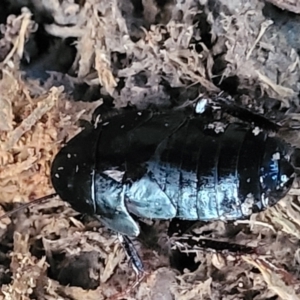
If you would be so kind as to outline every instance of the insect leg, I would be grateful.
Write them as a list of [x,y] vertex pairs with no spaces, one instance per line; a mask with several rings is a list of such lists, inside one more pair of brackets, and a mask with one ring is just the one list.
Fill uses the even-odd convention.
[[183,237],[178,241],[180,242],[175,241],[174,244],[180,248],[185,249],[201,250],[205,250],[205,249],[212,252],[217,252],[222,253],[222,252],[234,254],[251,254],[256,253],[256,248],[250,247],[250,246],[233,243],[232,243],[225,241],[216,240],[209,238],[204,238],[200,236],[199,237],[193,236],[185,236],[187,237]]
[[280,128],[281,127],[277,124],[271,121],[264,116],[258,114],[252,111],[251,111],[244,107],[242,107],[225,98],[221,97],[217,97],[214,101],[216,104],[220,105],[222,110],[233,116],[238,118],[243,121],[251,123],[265,130],[273,132],[277,132]]
[[197,251],[210,252],[225,254],[229,253],[233,256],[237,257],[243,254],[249,254],[256,253],[256,248],[245,245],[238,244],[206,237],[207,233],[209,236],[211,232],[206,232],[201,235],[193,231],[195,226],[199,227],[202,222],[194,221],[182,220],[174,218],[170,223],[168,230],[169,241],[171,246],[170,265],[174,268],[183,273],[186,268],[192,272],[198,268],[201,262],[195,262],[196,253]]
[[117,300],[125,298],[144,278],[145,277],[145,273],[144,266],[140,257],[132,242],[128,236],[122,235],[119,234],[118,237],[127,255],[131,261],[133,266],[133,268],[137,275],[137,277],[133,284],[129,286],[126,290],[119,293],[115,294],[108,299],[109,300]]
[[142,260],[139,255],[137,251],[132,242],[128,236],[122,235],[118,235],[118,237],[127,255],[131,261],[133,266],[133,268],[136,273],[138,278],[143,277],[144,273],[145,273],[144,266]]

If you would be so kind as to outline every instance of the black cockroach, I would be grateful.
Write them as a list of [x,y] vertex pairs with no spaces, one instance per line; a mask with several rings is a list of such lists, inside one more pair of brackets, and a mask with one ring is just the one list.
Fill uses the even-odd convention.
[[226,125],[219,134],[202,116],[187,117],[185,113],[180,111],[158,113],[150,110],[125,112],[95,126],[89,126],[71,140],[57,155],[52,164],[51,177],[54,188],[60,197],[71,204],[75,210],[97,217],[109,228],[118,233],[129,236],[138,236],[139,228],[132,215],[140,218],[159,219],[171,219],[176,217],[181,219],[209,221],[216,220],[235,220],[249,217],[252,213],[261,211],[275,204],[287,193],[293,182],[294,169],[288,161],[286,145],[277,137],[269,137],[265,131],[256,132],[250,127],[244,124],[236,123]]
[[[252,213],[261,211],[277,203],[289,190],[294,180],[294,169],[288,159],[288,146],[277,137],[271,137],[263,130],[256,132],[249,124],[233,123],[224,125],[219,134],[204,115],[188,115],[183,111],[162,112],[129,110],[108,118],[94,126],[90,125],[67,143],[56,156],[52,164],[51,177],[54,188],[60,197],[78,211],[96,217],[112,230],[125,236],[138,236],[140,230],[135,218],[199,220],[203,221],[222,220],[235,220],[249,217]],[[126,245],[125,250],[131,257],[137,270],[143,272],[142,263],[136,254],[131,254],[132,245]],[[246,110],[238,110],[247,120],[252,115]],[[259,123],[262,118],[255,115]],[[127,244],[131,241],[126,239]]]
[[[97,124],[89,124],[86,128],[67,143],[54,158],[51,170],[51,180],[57,194],[79,212],[95,217],[112,230],[125,236],[122,242],[126,251],[131,257],[137,270],[143,273],[143,265],[127,236],[138,236],[140,231],[136,218],[142,218],[167,220],[174,218],[205,221],[222,220],[226,221],[247,218],[254,212],[259,212],[277,203],[291,188],[294,178],[294,169],[289,162],[287,145],[277,137],[270,137],[267,131],[262,130],[256,131],[247,123],[230,123],[217,130],[205,115],[187,115],[185,111],[157,112],[150,110],[126,110],[121,113],[110,117]],[[244,119],[250,119],[253,115],[246,110],[237,110],[238,114],[244,115]],[[259,124],[263,117],[254,117]]]

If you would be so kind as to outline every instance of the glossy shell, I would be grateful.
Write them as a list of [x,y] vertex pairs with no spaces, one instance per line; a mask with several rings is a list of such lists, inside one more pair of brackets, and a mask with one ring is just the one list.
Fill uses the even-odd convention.
[[62,199],[70,203],[77,211],[98,217],[106,226],[115,231],[130,236],[137,236],[140,228],[131,216],[153,219],[171,219],[176,217],[187,220],[233,220],[245,218],[274,204],[284,196],[292,185],[294,170],[286,158],[286,147],[281,140],[268,136],[266,132],[255,133],[250,126],[236,123],[225,125],[217,131],[213,124],[203,117],[187,117],[183,112],[155,113],[149,110],[143,111],[130,111],[113,117],[108,121],[101,123],[95,128],[91,126],[85,129],[75,137],[58,153],[53,162],[51,175],[53,186]]

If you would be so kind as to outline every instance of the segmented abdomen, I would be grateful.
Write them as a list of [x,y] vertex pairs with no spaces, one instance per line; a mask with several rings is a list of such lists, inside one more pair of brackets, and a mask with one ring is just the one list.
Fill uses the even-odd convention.
[[216,133],[214,129],[205,129],[203,123],[198,119],[193,119],[188,121],[169,137],[162,142],[157,148],[154,156],[148,163],[148,169],[164,193],[169,197],[177,211],[176,217],[189,220],[211,220],[222,219],[226,220],[242,218],[251,214],[253,204],[261,200],[260,179],[259,169],[264,153],[266,134],[262,132],[255,136],[250,128],[239,124],[229,124],[223,133]]

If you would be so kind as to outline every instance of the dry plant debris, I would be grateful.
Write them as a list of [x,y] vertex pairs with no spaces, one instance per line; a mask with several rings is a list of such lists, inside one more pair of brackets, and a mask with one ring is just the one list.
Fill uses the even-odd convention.
[[[143,12],[136,9],[137,1],[97,0],[75,1],[63,0],[23,1],[39,8],[50,10],[55,22],[50,24],[36,24],[29,9],[23,9],[19,16],[12,15],[0,27],[0,55],[1,65],[0,96],[0,199],[4,208],[11,209],[18,202],[26,202],[53,192],[49,178],[51,161],[61,146],[79,131],[78,121],[83,118],[88,119],[101,100],[93,103],[73,102],[69,91],[77,82],[99,87],[102,95],[112,95],[117,107],[126,105],[129,101],[141,108],[151,104],[166,106],[173,100],[168,90],[176,91],[178,99],[193,100],[195,95],[219,93],[227,79],[236,76],[239,80],[236,88],[240,91],[246,90],[245,103],[255,106],[250,100],[261,95],[278,98],[285,107],[298,106],[300,69],[297,40],[291,41],[292,32],[287,33],[276,25],[277,20],[267,18],[264,9],[265,2],[256,0],[182,1],[141,1]],[[66,204],[56,198],[48,202],[32,207],[29,212],[22,211],[11,217],[1,220],[0,276],[1,286],[0,299],[106,299],[128,288],[135,279],[135,274],[128,264],[115,236],[89,218],[82,218]],[[199,232],[210,231],[216,232],[214,238],[258,247],[258,254],[238,257],[198,250],[195,254],[195,262],[201,262],[194,271],[186,269],[182,275],[171,268],[164,251],[150,249],[138,241],[135,242],[149,273],[145,280],[130,294],[126,295],[126,299],[256,299],[300,299],[299,274],[300,261],[299,250],[300,226],[299,189],[296,184],[290,194],[275,207],[246,221],[240,221],[233,225],[215,222],[197,229]],[[66,75],[60,85],[52,74],[44,84],[30,79],[24,80],[20,72],[20,59],[27,55],[24,46],[38,26],[43,26],[48,34],[64,38],[76,38],[77,55],[72,65],[73,77]],[[270,1],[287,10],[289,1]],[[300,117],[297,112],[292,116],[295,120]],[[189,93],[194,86],[197,93]]]

